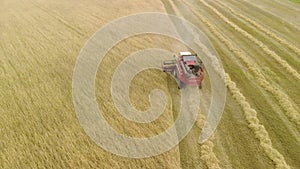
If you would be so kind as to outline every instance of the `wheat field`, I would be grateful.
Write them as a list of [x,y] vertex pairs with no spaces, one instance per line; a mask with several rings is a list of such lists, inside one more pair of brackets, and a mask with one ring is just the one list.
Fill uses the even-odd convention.
[[[206,168],[210,169],[221,168],[227,169],[236,168],[300,168],[300,31],[300,5],[297,1],[279,0],[162,0],[145,1],[141,0],[117,0],[113,1],[97,0],[77,1],[65,0],[57,1],[35,0],[3,0],[0,4],[0,114],[1,118],[0,129],[0,168],[6,169],[19,168],[179,168]],[[100,147],[85,133],[78,120],[72,98],[72,80],[75,63],[81,49],[91,36],[104,25],[118,18],[141,12],[161,12],[182,17],[195,25],[204,32],[212,43],[221,59],[226,75],[227,98],[224,112],[218,128],[212,137],[202,145],[197,142],[206,116],[199,112],[196,122],[189,134],[176,146],[165,153],[151,157],[138,159],[122,157],[109,152]],[[140,72],[133,80],[129,89],[130,98],[133,104],[138,110],[145,111],[151,106],[148,97],[151,90],[158,88],[165,92],[167,104],[163,114],[156,120],[147,124],[136,123],[128,120],[119,114],[113,102],[110,90],[112,76],[118,65],[131,53],[148,48],[162,48],[175,53],[191,49],[179,41],[162,35],[148,34],[131,37],[120,42],[108,51],[97,72],[95,92],[98,104],[107,122],[120,133],[134,137],[150,137],[161,133],[173,124],[177,117],[180,107],[176,103],[181,99],[176,83],[169,75],[161,71],[151,69]],[[209,107],[211,94],[210,80],[207,72],[201,94],[202,109]]]

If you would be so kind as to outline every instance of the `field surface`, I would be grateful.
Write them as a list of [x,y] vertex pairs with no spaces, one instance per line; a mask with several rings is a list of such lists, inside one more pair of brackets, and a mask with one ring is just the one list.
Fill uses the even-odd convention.
[[[0,106],[0,168],[173,168],[222,168],[226,169],[237,168],[285,168],[300,169],[300,16],[300,3],[285,0],[155,0],[151,1],[139,0],[116,0],[112,1],[100,0],[74,1],[68,0],[54,1],[38,0],[3,0],[0,4]],[[75,63],[81,49],[89,38],[101,27],[117,18],[140,12],[163,12],[184,18],[192,23],[205,33],[214,46],[220,57],[226,74],[227,98],[223,116],[215,134],[204,144],[197,143],[205,117],[200,111],[196,122],[189,134],[174,148],[160,155],[141,159],[133,159],[117,156],[99,147],[86,135],[77,118],[72,98],[72,79]],[[150,107],[148,96],[152,89],[159,88],[166,93],[168,103],[162,117],[148,124],[140,124],[129,121],[120,115],[115,107],[110,93],[111,79],[116,68],[128,55],[139,50],[150,48],[163,48],[174,53],[190,49],[178,41],[168,37],[157,35],[139,35],[121,41],[109,51],[103,60],[97,73],[96,90],[97,101],[102,110],[107,121],[118,132],[135,137],[148,137],[158,134],[173,124],[177,116],[179,108],[175,103],[180,99],[176,84],[169,75],[157,70],[146,70],[138,74],[133,80],[129,89],[130,99],[136,108],[143,111]],[[210,103],[211,89],[207,73],[201,93],[201,107],[204,111]]]

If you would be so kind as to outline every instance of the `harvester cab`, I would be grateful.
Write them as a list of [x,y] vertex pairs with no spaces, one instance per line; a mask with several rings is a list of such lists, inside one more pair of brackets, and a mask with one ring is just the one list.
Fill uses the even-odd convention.
[[201,90],[202,86],[202,81],[204,78],[204,67],[203,62],[199,59],[197,58],[197,54],[192,54],[189,52],[180,52],[178,56],[174,56],[174,60],[167,60],[163,62],[162,70],[165,72],[170,73],[175,79],[178,85],[179,90],[185,86],[198,86]]

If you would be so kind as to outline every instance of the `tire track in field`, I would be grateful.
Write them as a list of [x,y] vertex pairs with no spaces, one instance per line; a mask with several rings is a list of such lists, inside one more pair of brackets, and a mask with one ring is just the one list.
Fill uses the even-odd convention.
[[41,10],[46,13],[50,16],[57,20],[58,22],[62,24],[68,28],[72,31],[81,36],[85,36],[85,33],[81,30],[79,28],[75,27],[63,19],[63,18],[53,11],[51,11],[51,10],[44,7],[36,2],[32,1],[31,2],[32,4]]
[[[246,116],[246,120],[247,120],[249,124],[249,128],[253,130],[257,139],[259,139],[260,145],[268,156],[274,163],[277,169],[278,168],[290,168],[285,161],[283,155],[278,152],[274,147],[273,149],[272,143],[267,132],[264,127],[264,126],[259,124],[259,121],[256,115],[258,113],[254,114],[250,114],[248,108],[251,108],[249,103],[246,100],[244,96],[240,93],[241,94],[236,96],[243,96],[244,100],[244,101],[240,98],[234,98],[240,101],[239,102],[239,103],[242,107],[244,111]],[[209,168],[219,168],[218,161],[219,160],[215,157],[207,157],[206,155],[210,154],[210,150],[214,149],[213,148],[213,144],[209,142],[208,142],[204,145],[202,145],[201,150],[202,155],[201,158],[205,160],[206,164]],[[230,80],[228,73],[226,76],[226,86],[228,87],[230,86],[233,92],[231,93],[234,93],[239,90],[236,86],[233,88],[232,84],[236,84]],[[203,51],[207,54],[209,54],[205,51],[204,47]],[[249,110],[253,110],[256,112],[253,108]],[[217,166],[213,165],[217,164]]]
[[[247,6],[249,5],[253,7],[271,15],[277,18],[278,18],[283,21],[288,23],[294,27],[295,28],[299,30],[300,28],[299,19],[294,17],[295,18],[291,18],[288,12],[292,12],[287,10],[286,8],[284,12],[283,11],[283,10],[278,8],[274,9],[274,6],[270,6],[270,2],[266,6],[266,2],[263,4],[260,3],[264,1],[258,0],[260,1],[251,0],[253,1],[245,0],[240,0],[239,2],[247,5]],[[273,2],[271,2],[271,5],[276,4]],[[299,15],[295,15],[293,16],[297,16]],[[282,6],[278,7],[280,8]]]
[[[7,67],[10,67],[8,66],[12,64],[10,63],[9,65],[4,63],[4,62],[0,61],[3,63],[1,63],[3,70],[3,76],[6,80],[5,81],[7,84],[8,85],[12,86],[10,87],[14,86],[9,84],[12,84],[15,79],[11,76],[13,75],[9,75],[8,72],[10,72]],[[11,90],[11,98],[13,98],[13,103],[15,103],[16,107],[20,113],[21,112],[22,112],[21,104],[18,101],[19,99],[15,93],[15,91],[13,90]],[[3,49],[2,51],[4,55],[4,59],[2,59],[10,62],[6,52],[7,51],[3,50],[6,49],[0,41],[0,47]],[[15,70],[12,66],[11,68],[15,73]],[[4,108],[4,105],[2,105],[0,106]],[[18,75],[15,76],[19,77]]]
[[[294,36],[288,36],[295,32],[299,32],[300,30],[293,22],[289,22],[288,20],[277,15],[273,12],[261,8],[255,4],[247,2],[248,1],[238,0],[240,1],[232,0],[228,0],[230,1],[224,3],[228,4],[229,3],[233,5],[233,6],[230,5],[232,8],[239,12],[244,14],[245,15],[250,17],[249,13],[251,13],[251,19],[252,18],[257,22],[264,26],[268,27],[274,30],[276,34],[281,35],[281,37],[285,37],[288,40],[295,43],[293,44],[300,48],[300,46],[297,46],[298,40],[299,40],[299,36],[298,35]],[[278,30],[278,25],[279,25],[283,26],[279,29]],[[262,20],[258,19],[258,21],[257,18],[261,18]],[[255,11],[255,13],[252,13],[251,12]]]
[[259,140],[261,146],[267,155],[273,162],[276,168],[280,169],[284,168],[289,169],[290,167],[286,162],[282,154],[279,153],[277,149],[273,148],[273,146],[270,138],[268,133],[265,128],[260,122],[257,116],[257,111],[251,107],[245,97],[240,91],[236,85],[236,83],[231,80],[229,75],[227,73],[226,75],[226,84],[231,94],[236,101],[241,107],[244,112],[246,119],[249,124],[248,127],[255,133],[255,137]]
[[263,50],[264,52],[270,56],[281,65],[281,66],[285,68],[285,70],[295,78],[298,80],[300,80],[300,74],[293,68],[284,60],[273,51],[268,48],[264,43],[260,41],[244,30],[231,21],[226,17],[222,14],[216,9],[210,5],[208,4],[203,0],[199,0],[201,3],[210,9],[226,23],[233,28],[238,32],[244,36],[255,44]]
[[[50,33],[52,31],[48,31],[38,26],[36,26],[36,22],[40,22],[38,21],[42,19],[39,17],[37,17],[31,13],[25,17],[21,17],[22,13],[13,13],[13,17],[20,22],[14,26],[17,28],[23,25],[26,25],[26,23],[30,23],[27,28],[21,29],[15,29],[17,30],[22,30],[16,34],[21,34],[24,36],[17,36],[15,42],[19,42],[14,45],[11,43],[14,48],[19,50],[10,50],[13,51],[23,51],[22,55],[26,62],[20,62],[25,63],[29,67],[36,67],[36,72],[40,72],[40,74],[47,74],[47,71],[41,68],[41,66],[47,64],[48,68],[54,66],[47,59],[43,61],[38,57],[42,51],[51,49],[50,48],[44,45],[46,44],[51,44],[55,46],[54,42],[46,36],[45,32]],[[61,107],[67,108],[67,106],[62,98],[56,95],[55,94],[55,98],[61,105]],[[35,100],[41,100],[40,96],[35,94],[31,92],[31,100],[35,99]],[[62,74],[58,73],[56,69],[52,69],[54,74],[61,79],[63,79]],[[31,85],[29,89],[25,89],[29,91],[33,88],[39,87],[39,83],[35,83],[35,85]],[[63,55],[68,55],[67,51],[61,49],[59,49]],[[33,80],[30,76],[31,81],[39,81],[40,76]],[[45,38],[44,43],[35,43],[44,39]],[[23,86],[25,87],[24,77],[22,81]],[[58,49],[52,49],[53,54]],[[70,31],[71,34],[74,35],[74,32]],[[49,15],[45,13],[45,17]],[[60,62],[61,66],[64,62]],[[21,54],[16,53],[17,56]],[[45,98],[49,101],[48,97]],[[27,57],[29,56],[35,56],[33,57]],[[55,20],[53,21],[58,23]],[[18,77],[21,78],[22,76]],[[36,5],[33,6],[36,7]],[[65,30],[68,31],[70,30]]]
[[[38,95],[31,90],[39,86],[40,88],[39,81],[40,77],[32,77],[24,75],[25,67],[29,69],[28,71],[32,71],[29,67],[36,67],[35,72],[39,72],[41,74],[45,74],[46,71],[39,66],[44,65],[49,62],[42,63],[42,61],[35,56],[39,56],[41,51],[46,49],[45,43],[39,43],[35,45],[34,44],[41,39],[39,35],[34,32],[39,29],[33,25],[36,18],[31,15],[26,15],[26,17],[22,16],[22,13],[16,10],[11,16],[11,20],[17,20],[20,22],[11,22],[12,25],[14,25],[12,30],[13,34],[4,38],[9,39],[11,38],[9,36],[16,34],[21,34],[24,36],[15,36],[13,41],[6,41],[6,47],[4,51],[9,51],[10,55],[15,57],[10,58],[5,55],[8,66],[12,68],[12,72],[15,72],[16,75],[13,81],[17,82],[19,88],[30,98],[25,100],[20,101],[26,105],[30,104],[37,106],[36,104],[37,100],[41,100],[40,95]],[[62,107],[66,107],[66,106],[61,98],[55,98],[56,100],[60,100]],[[18,101],[20,99],[15,99],[15,103],[20,105],[18,105],[19,109],[21,105]],[[19,72],[20,65],[22,65],[24,70]],[[28,85],[28,82],[35,82],[34,85]],[[22,27],[27,24],[30,23],[26,28]],[[12,95],[16,98],[19,97],[16,95]],[[56,75],[61,76],[58,72]],[[3,49],[5,48],[0,44]],[[16,58],[13,61],[12,58]],[[45,98],[49,101],[49,98]],[[15,93],[14,89],[12,92]]]
[[[210,169],[218,169],[220,168],[219,163],[219,161],[216,156],[213,150],[214,147],[213,138],[212,138],[208,140],[203,144],[201,146],[200,153],[201,151],[200,157],[205,163],[206,166]],[[174,11],[177,16],[182,16],[181,13],[174,3],[173,1],[169,0],[171,7]],[[202,121],[204,118],[205,117],[201,114],[200,114],[196,121],[196,124],[200,125],[197,127],[203,127],[204,121]],[[213,68],[218,69],[218,67],[216,66]],[[216,70],[217,72],[219,71],[217,70]]]
[[300,9],[294,6],[297,4],[293,4],[295,3],[290,1],[291,0],[282,2],[282,0],[272,0],[279,4],[286,7],[287,8],[288,8],[295,11],[300,12]]
[[[11,32],[4,34],[3,39],[0,43],[0,50],[2,50],[1,67],[3,68],[3,72],[2,73],[5,80],[5,81],[4,85],[9,86],[8,90],[4,94],[3,92],[3,97],[5,97],[5,95],[9,95],[8,98],[4,98],[11,101],[7,104],[1,105],[2,107],[7,109],[11,106],[15,106],[14,107],[17,112],[23,112],[22,107],[23,104],[27,105],[29,103],[33,104],[33,98],[29,91],[23,86],[25,86],[23,81],[22,80],[22,72],[17,69],[22,62],[18,57],[20,55],[18,52],[20,49],[20,45],[17,43],[21,40],[19,40],[18,36],[17,36],[13,38],[17,38],[18,42],[16,43],[12,43]],[[11,15],[10,21],[12,25],[13,25],[11,29],[17,29],[18,25],[14,22],[16,15],[14,10],[12,14]],[[16,90],[22,90],[22,94],[26,95],[30,99],[23,100],[19,98],[21,97],[17,95]],[[28,62],[25,63],[29,64]],[[11,112],[6,112],[9,113]]]
[[[20,83],[23,90],[26,94],[29,99],[28,99],[32,104],[34,103],[32,95],[30,93],[25,87],[26,86],[25,83],[22,78],[22,71],[17,71],[19,70],[15,64],[12,61],[6,53],[5,51],[5,60],[7,61],[7,65],[11,68],[15,75],[15,78],[13,78],[14,83],[15,82],[19,82],[19,85]],[[6,50],[11,52],[11,57],[16,57],[18,56],[17,51],[18,51],[18,47],[17,46],[13,44],[9,44],[5,49],[4,51]],[[15,94],[14,96],[16,97]]]
[[291,50],[297,54],[299,57],[300,55],[300,49],[286,40],[282,38],[281,38],[271,31],[270,31],[259,24],[253,20],[246,16],[236,12],[230,7],[221,1],[220,0],[216,0],[217,3],[215,4],[218,4],[223,7],[227,9],[232,14],[239,17],[244,20],[253,25],[254,27],[263,32],[270,37],[274,39],[278,42],[286,46]]
[[[248,127],[254,132],[255,136],[259,141],[261,146],[267,155],[273,162],[275,164],[276,168],[290,168],[285,161],[283,155],[278,152],[279,151],[274,148],[273,149],[272,143],[269,136],[267,132],[262,124],[260,124],[259,120],[257,117],[257,113],[255,109],[251,108],[250,104],[248,103],[246,99],[237,87],[235,83],[231,80],[228,74],[226,74],[226,85],[233,97],[242,108],[245,114],[247,122],[249,123]],[[211,25],[206,20],[201,17],[202,22],[205,21],[204,23],[215,30],[216,32],[216,29]],[[196,13],[190,5],[190,9],[198,16],[200,16]],[[222,42],[226,41],[226,39],[223,39]]]
[[197,12],[196,12],[192,6],[184,1],[183,2],[187,5],[188,5],[193,13],[206,25],[207,25],[210,30],[221,42],[225,44],[232,53],[243,62],[253,75],[256,80],[261,87],[265,90],[272,94],[278,102],[280,106],[285,112],[286,116],[290,119],[290,121],[294,122],[299,130],[300,130],[300,115],[299,115],[297,110],[295,109],[291,100],[287,95],[278,88],[272,85],[265,77],[261,70],[256,65],[254,61],[250,59],[250,57],[245,56],[240,49],[236,47],[219,32],[211,23]]

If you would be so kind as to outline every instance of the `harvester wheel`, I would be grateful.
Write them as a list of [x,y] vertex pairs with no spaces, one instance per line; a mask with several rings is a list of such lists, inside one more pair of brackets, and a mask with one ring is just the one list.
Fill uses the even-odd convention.
[[182,89],[183,87],[183,83],[180,81],[179,80],[178,89]]
[[200,83],[199,88],[200,89],[202,89],[202,83]]
[[173,75],[176,79],[177,78],[177,74],[175,68],[173,71]]

